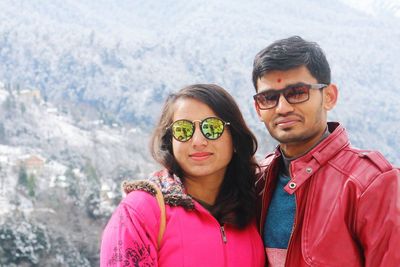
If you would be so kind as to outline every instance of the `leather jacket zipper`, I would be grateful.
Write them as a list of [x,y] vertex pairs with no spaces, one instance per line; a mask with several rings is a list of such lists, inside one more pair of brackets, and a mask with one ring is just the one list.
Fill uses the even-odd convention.
[[295,193],[295,203],[296,209],[295,214],[294,221],[291,233],[288,244],[286,257],[285,260],[285,266],[289,266],[287,264],[289,256],[290,250],[290,246],[293,238],[293,234],[295,230],[297,222],[297,211],[298,213],[297,198]]
[[[295,199],[295,215],[292,229],[288,244],[286,257],[285,258],[285,266],[287,266],[290,250],[290,246],[293,238],[293,234],[295,230],[297,222],[298,213],[297,196],[295,191],[294,195]],[[289,175],[292,180],[292,175],[290,169],[289,170]]]

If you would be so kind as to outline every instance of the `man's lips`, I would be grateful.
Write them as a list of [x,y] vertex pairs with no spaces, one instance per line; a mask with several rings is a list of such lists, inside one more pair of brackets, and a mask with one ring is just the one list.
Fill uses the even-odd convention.
[[279,127],[290,127],[297,123],[301,121],[301,119],[296,117],[290,117],[286,118],[279,118],[275,120],[275,125]]
[[210,152],[196,152],[191,154],[188,156],[194,160],[203,160],[208,158],[213,154]]

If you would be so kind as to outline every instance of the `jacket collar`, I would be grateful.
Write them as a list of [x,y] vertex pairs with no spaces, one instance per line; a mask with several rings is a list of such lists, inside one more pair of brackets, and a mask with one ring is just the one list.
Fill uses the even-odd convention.
[[[349,140],[345,130],[338,122],[328,122],[328,128],[331,133],[330,135],[306,154],[292,161],[290,165],[290,169],[291,179],[284,189],[290,194],[292,194],[309,178],[323,166],[339,152],[345,147],[349,145]],[[280,156],[279,149],[275,149],[275,156]]]
[[132,191],[139,190],[147,192],[155,196],[155,191],[153,187],[155,186],[159,187],[163,195],[165,203],[171,206],[180,206],[188,210],[194,209],[194,204],[193,200],[185,191],[184,186],[179,177],[169,172],[169,171],[165,169],[153,173],[148,180],[125,181],[122,185],[124,192],[127,194]]

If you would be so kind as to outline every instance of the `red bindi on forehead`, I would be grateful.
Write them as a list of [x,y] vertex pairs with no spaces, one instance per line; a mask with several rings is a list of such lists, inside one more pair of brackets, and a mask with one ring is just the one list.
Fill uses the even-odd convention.
[[278,83],[282,82],[282,80],[283,79],[279,78],[277,80]]

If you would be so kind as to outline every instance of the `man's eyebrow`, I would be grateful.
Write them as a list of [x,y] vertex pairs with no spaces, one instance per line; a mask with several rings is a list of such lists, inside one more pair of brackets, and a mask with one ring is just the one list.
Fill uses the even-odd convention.
[[296,83],[287,85],[283,88],[279,89],[269,88],[264,88],[259,90],[259,93],[269,91],[279,91],[287,89],[293,87],[304,85],[306,85],[306,83],[302,82],[298,82]]

